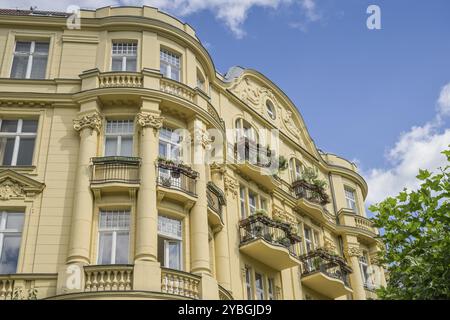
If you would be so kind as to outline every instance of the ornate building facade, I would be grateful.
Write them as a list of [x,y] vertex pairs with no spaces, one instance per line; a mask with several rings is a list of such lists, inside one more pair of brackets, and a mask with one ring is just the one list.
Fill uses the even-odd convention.
[[296,107],[274,83],[257,71],[234,67],[225,76],[218,73],[211,58],[189,25],[150,7],[105,7],[94,11],[82,10],[78,28],[72,28],[66,23],[71,17],[66,13],[8,10],[0,11],[0,299],[259,299],[375,299],[374,288],[386,281],[376,255],[382,245],[377,238],[378,232],[366,216],[364,202],[368,190],[355,165],[335,155],[324,153],[316,148]]

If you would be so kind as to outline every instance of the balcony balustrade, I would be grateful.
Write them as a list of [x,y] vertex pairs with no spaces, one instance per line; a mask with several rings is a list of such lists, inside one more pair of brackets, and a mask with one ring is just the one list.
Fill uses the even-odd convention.
[[135,88],[139,88],[143,86],[143,77],[141,73],[131,72],[107,72],[105,73],[99,74],[98,80],[99,82],[99,88],[113,88],[122,87]]
[[112,157],[100,157],[92,158],[91,173],[91,184],[116,183],[135,184],[139,184],[140,182],[139,174],[140,158],[132,157],[122,157],[114,156]]
[[200,291],[199,289],[201,281],[201,277],[193,274],[177,270],[165,268],[161,268],[161,292],[168,294],[180,296],[191,299],[199,299],[200,295]]
[[196,197],[196,180],[198,176],[198,173],[190,168],[190,167],[167,160],[159,159],[157,167],[157,184],[164,188],[182,191],[183,192],[189,195]]
[[343,258],[330,253],[323,249],[318,249],[300,257],[302,264],[302,282],[309,287],[326,296],[333,299],[347,294],[352,292],[349,282],[349,275],[352,271]]
[[290,225],[282,222],[277,222],[264,215],[257,214],[240,221],[240,250],[250,256],[277,270],[281,270],[300,265],[299,261],[301,238],[292,232]]
[[85,279],[84,291],[87,292],[110,291],[129,291],[133,290],[133,265],[93,265],[84,267]]
[[294,194],[297,199],[304,199],[309,201],[323,206],[329,202],[329,198],[327,194],[323,190],[318,187],[303,180],[298,180],[292,183],[292,187]]

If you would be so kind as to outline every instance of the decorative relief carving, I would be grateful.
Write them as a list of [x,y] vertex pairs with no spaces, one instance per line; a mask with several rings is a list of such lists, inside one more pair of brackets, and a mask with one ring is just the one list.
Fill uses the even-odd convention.
[[73,120],[73,124],[75,131],[79,131],[85,128],[89,128],[98,132],[100,132],[100,130],[102,126],[102,119],[103,119],[99,112],[96,111],[92,113],[84,115],[78,118]]
[[202,129],[197,128],[194,132],[195,141],[199,143],[204,147],[202,148],[209,148],[211,144],[213,141],[210,137],[208,132],[204,129]]
[[362,256],[362,250],[357,246],[353,246],[353,245],[345,248],[345,254],[348,258],[353,257],[358,257]]
[[292,227],[293,232],[296,234],[298,234],[298,223],[297,219],[296,219],[287,213],[282,209],[277,207],[273,207],[272,210],[272,215],[274,219],[278,219],[286,223],[289,223]]
[[325,250],[329,251],[330,252],[336,252],[336,245],[334,241],[332,239],[325,237],[324,240],[324,246]]
[[224,178],[224,184],[225,192],[228,194],[229,191],[235,199],[236,195],[237,197],[239,185],[237,181],[233,178],[225,175]]
[[164,117],[151,113],[147,112],[139,112],[136,117],[136,122],[142,127],[151,127],[155,129],[156,130],[160,129],[163,125]]
[[375,253],[370,254],[370,260],[371,264],[379,266],[382,266],[381,260],[379,256],[378,252],[373,252]]
[[0,200],[7,200],[13,198],[23,198],[25,197],[25,193],[23,187],[23,185],[19,183],[8,178],[6,178],[6,179],[0,182]]
[[225,166],[222,164],[216,163],[218,162],[212,162],[214,163],[210,164],[210,170],[213,172],[219,172],[220,174],[224,174],[226,171]]
[[300,131],[298,127],[296,126],[294,121],[292,117],[292,112],[288,110],[285,110],[285,115],[284,113],[283,121],[286,127],[291,134],[297,138],[300,138]]

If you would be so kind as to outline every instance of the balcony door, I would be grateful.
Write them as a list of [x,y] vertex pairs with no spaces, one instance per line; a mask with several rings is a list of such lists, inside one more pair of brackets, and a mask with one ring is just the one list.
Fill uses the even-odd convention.
[[158,216],[158,259],[162,266],[168,268],[179,270],[183,270],[182,263],[182,228],[180,220],[172,219],[168,217],[162,216]]

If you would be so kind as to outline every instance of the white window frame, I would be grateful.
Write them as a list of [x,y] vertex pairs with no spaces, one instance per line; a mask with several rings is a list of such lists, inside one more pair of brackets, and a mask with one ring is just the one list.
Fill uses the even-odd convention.
[[253,275],[252,268],[248,267],[250,266],[245,266],[245,286],[246,290],[247,300],[254,300],[253,291]]
[[[254,192],[249,190],[248,193],[248,199],[249,215],[251,215],[255,214],[256,210],[258,210],[258,194]],[[251,199],[251,195],[254,199],[254,205],[252,205],[250,199]]]
[[[0,259],[3,252],[4,239],[6,234],[11,235],[19,235],[22,242],[22,238],[23,228],[25,216],[23,212],[1,211],[0,212]],[[22,228],[21,230],[17,229],[6,229],[6,223],[8,214],[19,214],[23,216],[23,221]],[[19,248],[19,252],[18,255],[20,258],[20,252],[21,248]],[[17,264],[16,267],[16,271],[14,272],[17,272]]]
[[[161,237],[164,242],[164,267],[169,268],[170,252],[169,248],[171,243],[176,243],[179,247],[179,259],[178,263],[180,268],[176,270],[184,271],[183,256],[183,236],[182,221],[178,219],[173,219],[169,217],[162,215],[158,215],[158,236]],[[177,221],[178,225],[178,229],[174,232],[166,232],[162,226],[166,220],[168,222],[173,221]]]
[[247,188],[243,186],[240,186],[239,194],[240,196],[240,204],[241,218],[244,219],[248,216],[248,211],[246,201],[247,195],[246,197],[247,192]]
[[[265,287],[265,275],[261,273],[257,272],[255,272],[255,289],[256,299],[259,300],[266,300]],[[257,275],[260,276],[260,281],[261,287],[259,288],[257,284],[258,283],[257,279]],[[261,294],[261,298],[260,296]]]
[[365,252],[363,252],[363,253],[358,259],[361,275],[364,286],[366,286],[369,288],[373,288],[374,286],[370,277],[370,275],[368,272],[369,266],[367,253]]
[[[23,118],[15,119],[0,119],[0,128],[1,130],[3,120],[17,120],[17,128],[16,132],[0,132],[0,138],[15,138],[13,153],[12,159],[11,160],[11,164],[6,166],[17,166],[17,161],[20,144],[21,137],[28,138],[33,137],[35,138],[35,142],[33,150],[32,162],[28,165],[33,165],[35,148],[36,146],[36,142],[37,132],[28,132],[24,133],[22,132],[23,122]],[[2,158],[2,162],[0,165],[4,166]],[[34,120],[38,122],[38,120],[32,119],[29,120]],[[38,130],[38,125],[36,130]]]
[[[133,120],[126,119],[124,120],[107,120],[107,123],[105,127],[105,134],[104,153],[102,154],[106,155],[106,140],[109,138],[116,138],[116,155],[114,156],[121,156],[122,137],[123,138],[127,138],[131,137],[132,142],[132,152],[130,156],[134,155],[133,154],[134,132],[134,124]],[[108,133],[107,130],[108,123],[113,122],[118,122],[121,121],[123,125],[126,122],[131,123],[132,132],[118,132]]]
[[344,191],[346,200],[347,208],[353,211],[353,212],[357,214],[358,212],[358,204],[356,196],[356,190],[349,187],[344,187]]
[[[160,63],[162,66],[162,64],[166,65],[166,74],[163,74],[164,77],[177,81],[181,82],[181,55],[168,49],[162,48],[160,50]],[[175,64],[169,61],[163,59],[164,55],[168,56],[178,61],[178,66]],[[173,79],[172,76],[172,69],[178,70],[178,79]]]
[[[122,63],[121,70],[113,70],[114,71],[121,71],[126,72],[127,70],[127,58],[130,57],[134,57],[136,60],[136,69],[128,72],[136,72],[137,70],[137,42],[129,41],[114,41],[112,42],[111,51],[111,70],[112,70],[114,57],[122,57]],[[135,48],[135,50],[132,49],[132,53],[114,53],[114,46],[117,45],[121,45],[119,44],[130,46]]]
[[[13,68],[14,59],[16,55],[21,56],[28,56],[27,67],[26,72],[25,79],[30,79],[33,63],[33,59],[34,55],[40,55],[44,56],[44,54],[42,53],[38,53],[34,52],[35,50],[36,42],[43,43],[47,43],[49,44],[49,48],[46,55],[47,57],[46,68],[45,73],[43,78],[36,78],[39,79],[46,79],[49,59],[50,43],[49,41],[38,41],[34,40],[30,41],[25,40],[21,41],[16,39],[15,41],[12,65],[11,63],[10,78],[12,75],[12,66]],[[17,43],[18,42],[30,42],[30,52],[26,53],[16,53]],[[16,79],[22,79],[20,78],[13,78]]]
[[[177,133],[178,138],[178,142],[174,142],[173,138],[175,133],[176,129],[172,129],[167,127],[162,127],[160,130],[158,145],[158,152],[159,156],[161,156],[167,159],[174,160],[180,160],[178,159],[173,159],[172,154],[172,150],[178,148],[178,158],[182,158],[182,147],[181,149],[182,136]],[[166,154],[164,155],[159,154],[159,144],[162,144],[161,143],[165,145],[167,150],[166,149]],[[165,131],[171,132],[171,138],[169,139],[167,138],[163,135],[161,133],[162,130],[167,130]]]
[[275,279],[271,277],[267,277],[267,284],[268,300],[275,300]]
[[[98,234],[97,257],[97,263],[100,264],[100,247],[101,243],[100,239],[102,234],[112,234],[110,264],[112,265],[116,264],[117,237],[117,233],[123,233],[128,232],[128,258],[127,264],[129,263],[130,257],[130,248],[131,244],[130,239],[130,224],[131,214],[130,210],[101,210],[99,213]],[[102,214],[121,213],[128,213],[128,227],[120,227],[103,228],[100,223]]]

